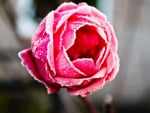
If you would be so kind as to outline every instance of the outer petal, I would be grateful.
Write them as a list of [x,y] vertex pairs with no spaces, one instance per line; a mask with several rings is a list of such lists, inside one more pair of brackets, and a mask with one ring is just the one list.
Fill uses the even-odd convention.
[[48,62],[45,62],[44,60],[44,62],[36,58],[35,59],[35,64],[38,72],[43,80],[42,84],[43,82],[46,86],[48,90],[48,93],[53,93],[57,92],[60,88],[60,85],[57,84],[53,78],[52,74],[51,76],[52,71],[49,67]]
[[33,53],[35,57],[43,61],[47,61],[47,58],[49,63],[49,64],[52,71],[53,71],[53,75],[55,75],[54,57],[53,42],[53,15],[55,13],[51,12],[43,19],[38,28],[34,34],[32,39],[31,48]]
[[64,48],[58,55],[56,59],[55,65],[56,67],[57,76],[63,77],[76,78],[80,77],[85,76],[85,74],[76,68],[72,63],[68,57],[66,52]]
[[46,18],[44,18],[41,22],[37,29],[36,30],[32,38],[32,40],[31,45],[34,46],[33,44],[38,40],[43,38],[42,37],[45,32],[45,28]]
[[119,56],[117,54],[114,56],[115,60],[115,65],[110,73],[108,73],[108,75],[106,79],[107,82],[112,81],[115,77],[117,74],[118,73],[120,64],[119,63]]
[[20,52],[19,53],[18,55],[21,60],[22,60],[21,63],[24,67],[25,66],[30,74],[31,76],[32,74],[32,77],[35,77],[33,78],[41,82],[42,80],[42,79],[39,75],[39,74],[36,69],[35,66],[34,62],[33,61],[34,58],[33,58],[31,49],[26,49]]
[[71,78],[57,77],[53,78],[55,79],[56,83],[60,84],[62,87],[67,87],[76,86],[80,86],[85,80],[89,80],[90,79],[85,79]]
[[105,28],[104,28],[106,36],[107,36],[107,41],[108,39],[109,44],[111,47],[110,48],[113,52],[117,52],[118,48],[118,43],[114,30],[112,26],[107,22],[105,25]]
[[111,52],[113,51],[109,51],[109,52],[105,60],[103,65],[107,67],[107,72],[110,73],[114,67],[116,62],[115,63],[115,58],[114,53]]
[[42,60],[46,60],[47,50],[46,52],[48,43],[49,42],[49,38],[48,34],[45,33],[45,25],[46,19],[44,18],[40,24],[38,28],[35,32],[32,38],[31,46],[32,52],[36,58],[38,58]]
[[92,17],[94,21],[96,21],[102,25],[105,25],[106,20],[107,22],[107,17],[97,9],[95,7],[89,6],[87,6],[91,8],[91,17]]
[[[96,8],[89,6],[85,3],[82,3],[77,6],[74,4],[70,3],[70,4],[65,3],[59,7],[54,13],[54,20],[53,24],[54,28],[54,33],[58,32],[62,25],[67,21],[67,23],[66,30],[61,32],[64,32],[62,36],[63,37],[62,41],[63,39],[62,45],[67,49],[74,43],[75,37],[75,31],[80,27],[86,24],[88,25],[99,26],[99,27],[102,26],[102,28],[104,23],[105,25],[106,17],[104,15],[99,12]],[[99,29],[98,31],[105,41],[106,41],[105,37],[106,37],[104,32],[102,31],[104,30]],[[68,7],[68,11],[66,8],[64,7]],[[65,9],[64,11],[62,10]],[[95,19],[96,17],[97,19]],[[97,17],[98,15],[98,18]],[[95,21],[96,20],[98,21]]]
[[53,11],[49,13],[46,18],[46,29],[45,29],[47,34],[49,34],[49,38],[50,40],[47,47],[47,57],[50,67],[54,74],[52,75],[55,75],[56,74],[54,62],[54,51],[53,36],[53,28],[54,16],[54,12]]
[[100,79],[94,80],[93,79],[92,83],[87,85],[88,86],[83,87],[81,86],[76,89],[77,88],[74,89],[68,88],[68,92],[72,95],[79,95],[83,97],[87,96],[87,95],[92,93],[98,90],[99,89],[103,88],[103,87],[105,83],[105,79],[103,78]]
[[101,70],[92,76],[90,77],[76,78],[71,78],[57,77],[54,78],[57,84],[59,84],[63,87],[70,87],[68,88],[73,87],[77,87],[79,89],[82,87],[86,86],[88,84],[94,79],[102,79],[107,73],[107,68],[102,68]]
[[54,32],[54,52],[55,58],[58,54],[60,50],[61,52],[62,44],[62,35],[63,35],[67,25],[65,21],[64,26],[63,24],[55,34]]
[[77,8],[77,4],[76,4],[72,2],[66,3],[67,2],[64,3],[56,9],[56,12],[63,13],[65,11],[69,11]]
[[78,5],[77,8],[71,6],[71,11],[69,7],[69,9],[68,13],[65,9],[65,12],[61,13],[58,13],[59,10],[64,8],[63,6],[60,6],[60,9],[58,7],[58,11],[55,11],[55,19],[54,23],[55,29],[54,27],[54,32],[58,32],[57,31],[63,23],[67,20],[74,14],[85,16],[90,17],[92,20],[93,21],[96,23],[100,23],[101,25],[105,24],[106,19],[105,15],[101,13],[95,8],[91,6],[89,6],[85,3],[82,3]]
[[[24,50],[19,53],[19,57],[20,57],[22,61],[22,65],[25,66],[32,77],[42,83],[45,84],[46,88],[47,87],[49,93],[54,93],[58,91],[59,89],[59,87],[57,87],[54,85],[52,85],[44,80],[44,79],[48,79],[48,76],[45,70],[43,69],[45,68],[41,69],[41,67],[39,67],[40,64],[40,66],[45,65],[43,63],[39,62],[38,58],[35,62],[35,57],[32,56],[32,52],[31,49],[27,49],[25,50]],[[42,71],[45,75],[46,76],[41,76],[40,74]],[[38,68],[37,65],[35,64],[39,64],[38,65]]]
[[49,35],[45,33],[44,33],[42,37],[44,39],[40,39],[36,40],[36,43],[35,41],[33,45],[32,43],[32,51],[35,57],[44,61],[48,59],[46,59],[47,53],[47,48],[49,41]]

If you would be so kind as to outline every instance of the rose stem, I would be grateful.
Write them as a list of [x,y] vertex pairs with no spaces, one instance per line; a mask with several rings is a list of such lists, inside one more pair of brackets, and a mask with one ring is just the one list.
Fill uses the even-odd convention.
[[93,105],[89,100],[87,97],[83,97],[79,96],[86,106],[90,112],[91,113],[101,113],[97,111]]

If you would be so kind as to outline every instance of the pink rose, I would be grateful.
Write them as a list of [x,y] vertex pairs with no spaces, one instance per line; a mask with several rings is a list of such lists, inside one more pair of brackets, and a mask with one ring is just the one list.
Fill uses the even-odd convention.
[[116,37],[114,31],[112,27],[107,20],[105,15],[98,11],[96,8],[89,6],[85,3],[76,4],[72,3],[64,3],[55,10],[56,11],[51,11],[42,21],[33,36],[31,43],[31,48],[24,50],[19,53],[19,57],[20,57],[22,61],[22,65],[25,66],[30,73],[35,79],[44,84],[47,88],[49,93],[53,93],[57,92],[61,88],[66,88],[71,95],[79,95],[83,97],[97,90],[102,88],[106,83],[114,79],[119,69],[119,60],[117,52],[117,46],[118,46]]

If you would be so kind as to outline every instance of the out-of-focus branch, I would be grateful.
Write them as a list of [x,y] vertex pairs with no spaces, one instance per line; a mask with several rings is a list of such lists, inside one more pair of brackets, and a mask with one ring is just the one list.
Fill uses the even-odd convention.
[[9,2],[8,0],[0,0],[0,5],[3,9],[9,21],[12,28],[13,30],[15,28],[15,24],[16,16],[15,12],[13,8]]
[[19,45],[20,43],[22,47],[23,45],[23,47],[28,45],[29,44],[29,40],[25,40],[22,38],[20,38],[20,37],[16,31],[16,20],[17,16],[16,15],[18,14],[16,14],[14,9],[8,0],[0,0],[0,6],[3,10],[9,22],[11,28],[14,34],[16,39],[19,43]]
[[106,95],[105,100],[105,113],[115,113],[115,112],[112,106],[113,99],[112,95]]

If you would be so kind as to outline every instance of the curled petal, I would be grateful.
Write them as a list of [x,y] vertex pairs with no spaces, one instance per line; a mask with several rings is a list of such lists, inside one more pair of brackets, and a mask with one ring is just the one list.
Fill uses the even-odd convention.
[[[61,36],[62,40],[62,44],[65,49],[68,49],[74,42],[76,37],[75,32],[77,28],[73,29],[72,28],[69,23],[68,25],[67,23],[66,29],[64,31],[63,35]],[[80,26],[81,25],[77,25],[76,27]]]
[[76,37],[76,31],[80,29],[82,27],[88,25],[86,26],[91,26],[95,27],[93,24],[85,22],[81,23],[72,23],[68,22],[65,30],[64,31],[63,35],[62,36],[62,43],[63,47],[67,50],[74,44]]
[[103,64],[106,57],[109,51],[108,47],[104,47],[100,50],[98,58],[96,62],[96,65],[97,69],[100,69],[102,65]]
[[103,28],[99,27],[98,29],[97,27],[97,31],[100,36],[104,41],[106,44],[108,42],[106,36],[106,35]]
[[82,59],[77,59],[73,61],[74,66],[77,68],[81,71],[85,73],[89,76],[94,74],[97,70],[96,71],[96,67],[94,63],[93,59],[89,58],[80,58]]
[[103,78],[107,73],[107,68],[106,67],[102,67],[104,68],[100,68],[102,69],[100,70],[92,76],[90,77],[88,78],[90,79],[94,79],[92,78],[96,79]]
[[69,13],[65,14],[63,12],[63,14],[55,12],[54,14],[54,18],[55,18],[53,25],[54,23],[54,33],[58,31],[58,30],[66,21],[74,12],[75,14],[75,10],[70,11]]
[[80,77],[85,76],[85,73],[82,72],[75,67],[72,63],[68,57],[66,52],[64,48],[58,55],[55,62],[56,70],[57,72],[57,76],[66,77],[72,78],[76,78]]

